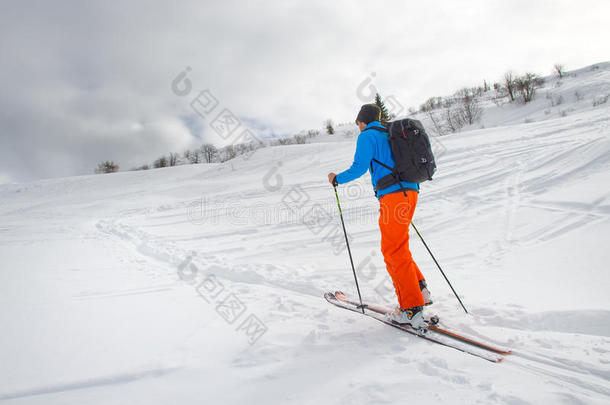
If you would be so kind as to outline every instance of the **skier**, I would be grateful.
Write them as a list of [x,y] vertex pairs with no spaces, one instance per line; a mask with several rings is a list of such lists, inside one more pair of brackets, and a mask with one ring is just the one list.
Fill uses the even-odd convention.
[[412,219],[418,198],[419,183],[399,182],[381,190],[377,190],[377,182],[383,177],[389,174],[390,170],[374,161],[374,159],[390,167],[395,167],[387,133],[373,128],[381,126],[381,111],[376,104],[366,104],[361,107],[355,122],[362,133],[358,136],[354,160],[350,168],[338,174],[332,172],[328,174],[328,180],[334,186],[352,181],[360,177],[368,170],[370,171],[372,184],[380,204],[379,226],[381,233],[381,249],[387,270],[391,277],[398,299],[399,306],[389,315],[389,319],[401,324],[408,324],[415,328],[420,328],[425,325],[423,314],[423,307],[432,303],[430,293],[427,288],[425,279],[414,260],[409,248],[409,226]]

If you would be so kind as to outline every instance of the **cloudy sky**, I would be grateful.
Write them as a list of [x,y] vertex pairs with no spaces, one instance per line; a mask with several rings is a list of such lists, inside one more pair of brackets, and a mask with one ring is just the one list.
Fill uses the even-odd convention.
[[[0,182],[20,182],[52,177],[90,174],[100,160],[115,160],[124,169],[144,164],[167,152],[180,152],[205,142],[224,143],[209,124],[225,109],[239,119],[242,127],[260,136],[291,134],[303,129],[320,128],[327,117],[339,122],[353,121],[360,105],[374,87],[384,96],[393,95],[400,105],[417,107],[430,96],[449,94],[461,87],[499,80],[507,69],[550,75],[553,64],[559,62],[570,69],[610,60],[609,30],[610,1],[483,0],[479,1],[229,1],[24,1],[0,2]],[[173,88],[172,83],[183,70],[185,75]],[[197,99],[200,116],[190,106]]]

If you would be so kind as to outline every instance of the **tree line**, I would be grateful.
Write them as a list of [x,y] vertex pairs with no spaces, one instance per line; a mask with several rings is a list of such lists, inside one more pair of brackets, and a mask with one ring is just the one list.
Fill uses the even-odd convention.
[[[433,131],[440,135],[459,131],[463,127],[480,121],[483,111],[479,103],[485,94],[491,92],[491,100],[498,105],[502,105],[504,102],[525,104],[530,102],[535,98],[536,90],[544,85],[544,79],[537,74],[530,72],[522,74],[516,74],[512,71],[508,71],[504,75],[501,82],[496,82],[491,85],[484,79],[482,86],[464,88],[447,97],[431,97],[419,106],[419,112],[425,114],[431,121]],[[560,80],[565,76],[565,67],[561,64],[554,64],[553,71]],[[418,112],[413,109],[409,109],[412,115]]]
[[[320,134],[320,130],[309,130],[308,132],[291,136],[263,141],[254,141],[228,145],[224,147],[219,148],[210,143],[206,143],[197,148],[193,149],[185,150],[182,154],[173,152],[160,156],[151,163],[135,167],[130,169],[131,171],[146,170],[190,164],[211,163],[222,163],[258,149],[271,146],[294,144],[303,144],[308,142],[312,138]],[[113,161],[104,161],[99,163],[94,172],[97,174],[118,172],[120,168],[118,164]]]
[[[535,99],[536,89],[544,85],[544,79],[535,73],[529,72],[519,75],[509,71],[504,74],[502,82],[496,82],[491,85],[484,79],[482,86],[462,88],[449,97],[431,97],[419,106],[419,112],[426,114],[432,124],[432,130],[439,135],[456,132],[465,126],[470,125],[480,121],[483,111],[480,105],[480,98],[488,92],[493,92],[492,101],[500,105],[505,98],[510,102],[518,102],[527,103]],[[150,164],[143,164],[130,170],[146,170],[188,164],[211,163],[222,163],[259,148],[268,146],[306,143],[309,139],[318,135],[321,131],[311,130],[304,134],[298,134],[291,137],[285,137],[265,142],[252,142],[228,145],[219,149],[211,143],[204,144],[198,148],[184,151],[181,155],[173,152],[158,158]],[[378,92],[375,97],[375,102],[381,111],[381,120],[383,124],[397,117],[389,112]],[[119,165],[112,161],[105,161],[98,164],[95,173],[111,173],[119,171]],[[323,124],[327,133],[331,135],[335,133],[333,119],[326,119]],[[565,74],[565,67],[561,64],[554,64],[554,71],[561,80]],[[408,114],[415,115],[418,111],[411,107]]]

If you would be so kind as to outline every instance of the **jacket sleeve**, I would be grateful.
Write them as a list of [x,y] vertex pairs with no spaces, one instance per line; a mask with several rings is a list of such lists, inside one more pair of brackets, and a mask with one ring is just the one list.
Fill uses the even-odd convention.
[[339,184],[347,183],[360,177],[367,171],[374,156],[374,146],[372,137],[368,136],[362,132],[358,138],[354,160],[350,168],[340,173],[336,177],[336,179]]

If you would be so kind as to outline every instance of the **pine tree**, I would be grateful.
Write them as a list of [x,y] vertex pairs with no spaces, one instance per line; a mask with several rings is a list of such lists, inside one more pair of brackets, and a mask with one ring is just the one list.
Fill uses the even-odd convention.
[[391,118],[387,109],[381,98],[380,94],[376,92],[375,100],[375,104],[380,108],[381,112],[381,123],[384,124],[388,122]]
[[331,119],[327,119],[324,123],[327,131],[327,133],[331,135],[335,133],[334,126],[334,125]]

